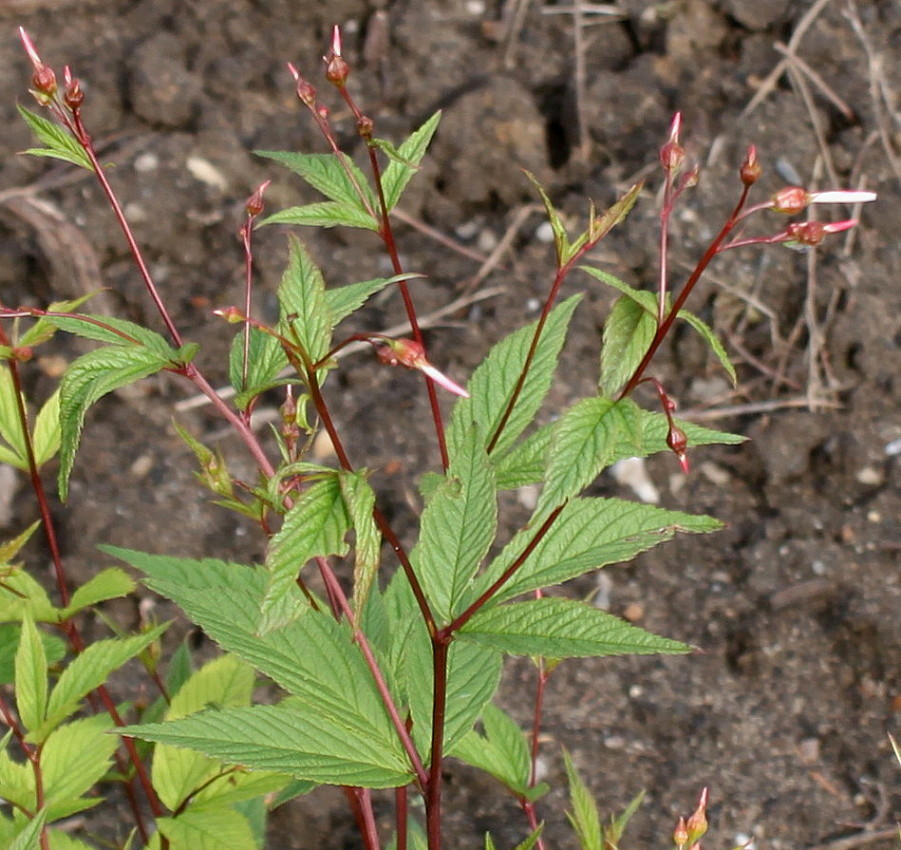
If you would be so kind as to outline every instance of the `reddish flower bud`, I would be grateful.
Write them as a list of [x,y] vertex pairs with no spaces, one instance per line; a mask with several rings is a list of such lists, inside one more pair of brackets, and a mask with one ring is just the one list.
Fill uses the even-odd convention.
[[80,81],[72,76],[70,68],[67,65],[64,69],[64,79],[65,83],[64,98],[65,103],[73,113],[79,110],[84,100],[84,93],[80,85]]
[[307,81],[292,63],[287,63],[287,67],[294,78],[296,82],[296,93],[301,102],[309,108],[313,108],[316,100],[316,91],[314,86]]
[[667,445],[676,456],[684,473],[689,473],[689,463],[687,453],[688,440],[686,435],[682,429],[673,423],[669,427],[666,439]]
[[684,817],[680,816],[673,834],[673,841],[676,846],[680,850],[688,843],[688,831]]
[[234,306],[230,306],[228,307],[214,310],[213,314],[224,319],[229,323],[237,323],[245,321],[246,317],[241,310]]
[[55,72],[48,66],[42,64],[35,67],[32,77],[32,84],[36,94],[42,96],[38,98],[40,103],[45,98],[52,98],[55,94],[57,90],[57,82]]
[[324,59],[326,63],[326,79],[333,84],[340,88],[344,86],[351,70],[342,56],[342,47],[339,26],[335,26],[333,29],[331,49]]
[[762,168],[757,158],[757,153],[755,145],[750,145],[747,154],[746,158],[740,169],[740,176],[742,183],[746,186],[750,186],[757,182],[762,173]]
[[372,340],[376,347],[376,351],[380,360],[387,365],[399,365],[419,370],[445,389],[464,398],[469,398],[469,393],[437,369],[426,359],[423,346],[414,340],[408,339],[401,339],[395,340],[383,337]]
[[804,221],[790,224],[785,231],[788,237],[788,241],[807,246],[814,246],[821,243],[826,233],[826,225],[817,221]]
[[357,128],[360,136],[365,139],[371,139],[374,131],[374,123],[372,119],[362,114],[357,123]]
[[16,346],[12,348],[11,353],[13,359],[20,362],[25,362],[29,361],[33,358],[34,354],[33,348],[29,346]]
[[708,790],[706,787],[702,790],[696,810],[689,818],[686,823],[686,827],[688,832],[688,841],[693,845],[706,833],[708,826],[706,815],[706,809],[708,801]]
[[671,122],[669,140],[660,148],[660,160],[665,171],[672,172],[676,172],[681,166],[684,161],[685,155],[684,150],[679,143],[679,134],[681,127],[681,113],[676,113]]
[[793,186],[782,188],[771,197],[771,209],[776,212],[788,214],[795,214],[801,212],[808,206],[811,201],[811,196],[803,187]]
[[264,206],[263,196],[266,189],[270,185],[271,181],[267,180],[257,188],[255,192],[249,197],[245,204],[245,208],[248,216],[255,217],[259,215],[263,212]]

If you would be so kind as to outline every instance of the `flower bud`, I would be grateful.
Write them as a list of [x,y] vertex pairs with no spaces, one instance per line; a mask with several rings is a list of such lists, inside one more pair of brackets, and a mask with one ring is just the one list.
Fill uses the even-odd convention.
[[213,314],[224,319],[229,323],[237,323],[245,321],[246,319],[245,315],[236,306],[229,306],[229,307],[218,309],[213,311]]
[[12,359],[13,359],[19,362],[26,362],[31,360],[34,355],[34,351],[32,347],[28,346],[14,346],[11,350]]
[[287,63],[287,67],[294,78],[296,83],[296,94],[303,104],[309,108],[313,108],[316,100],[316,90],[314,86],[308,82],[292,63]]
[[332,45],[328,55],[324,57],[326,64],[326,79],[333,84],[340,88],[344,86],[351,70],[342,55],[342,49],[340,31],[339,26],[334,26],[332,36]]
[[771,208],[774,212],[789,214],[795,214],[801,212],[808,206],[811,201],[811,196],[803,187],[793,186],[782,188],[771,197]]
[[667,445],[676,456],[684,473],[689,473],[689,461],[687,455],[688,440],[686,435],[682,429],[673,423],[671,423],[667,434],[666,441]]
[[708,800],[708,789],[705,787],[702,791],[699,800],[698,805],[695,811],[689,818],[686,823],[689,843],[693,845],[706,833],[708,826],[706,815],[706,808]]
[[368,140],[372,137],[374,130],[374,122],[369,116],[361,115],[357,123],[358,132],[361,137]]
[[680,816],[673,834],[673,841],[676,846],[680,850],[688,843],[688,831],[684,817]]
[[786,229],[786,234],[789,236],[788,241],[797,243],[806,246],[814,246],[819,244],[823,239],[826,233],[826,225],[818,221],[805,221],[790,224]]
[[468,392],[442,373],[427,360],[423,346],[414,340],[408,339],[400,339],[396,340],[382,337],[372,340],[376,346],[376,351],[380,360],[387,365],[400,365],[420,371],[448,391],[465,398],[469,397]]
[[748,187],[754,184],[760,177],[762,173],[762,168],[757,158],[757,153],[755,145],[750,145],[747,154],[746,158],[740,169],[740,178],[743,184]]
[[672,173],[678,171],[684,161],[685,155],[684,150],[679,143],[679,134],[681,127],[681,113],[676,113],[671,122],[669,139],[661,148],[659,152],[661,163],[665,171]]
[[72,76],[70,68],[67,65],[64,69],[65,90],[63,99],[66,105],[73,113],[79,110],[84,100],[84,93],[80,85],[80,81],[76,78]]
[[36,93],[47,98],[52,98],[55,94],[57,90],[57,82],[55,72],[48,66],[41,64],[34,68],[32,79],[32,84]]
[[249,217],[255,217],[261,214],[264,208],[263,195],[268,186],[270,185],[271,181],[267,180],[258,187],[255,191],[248,199],[245,204],[245,208],[246,212]]

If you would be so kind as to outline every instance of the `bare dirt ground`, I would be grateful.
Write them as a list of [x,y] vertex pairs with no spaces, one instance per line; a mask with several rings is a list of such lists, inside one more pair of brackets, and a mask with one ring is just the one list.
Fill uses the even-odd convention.
[[[440,106],[445,113],[434,151],[402,207],[407,217],[440,233],[398,224],[406,268],[429,276],[414,290],[423,314],[491,288],[495,294],[443,317],[429,333],[434,361],[464,379],[494,340],[531,318],[552,273],[550,246],[540,240],[541,217],[520,166],[533,170],[576,223],[590,199],[603,206],[639,176],[649,181],[637,211],[596,251],[593,262],[635,284],[652,287],[656,269],[657,151],[674,110],[683,110],[686,147],[702,166],[702,179],[675,220],[672,265],[677,280],[735,203],[737,166],[752,141],[766,169],[759,196],[797,180],[812,188],[864,187],[880,192],[857,229],[810,255],[779,248],[736,252],[719,260],[692,305],[725,336],[742,378],[734,391],[691,335],[677,336],[653,369],[695,418],[753,438],[740,448],[693,451],[694,472],[684,478],[668,456],[649,461],[648,472],[663,505],[717,515],[729,528],[713,538],[681,540],[571,588],[574,595],[601,594],[615,613],[700,649],[687,658],[568,662],[550,680],[543,766],[554,790],[541,805],[549,847],[575,847],[565,824],[561,745],[568,748],[605,810],[618,810],[642,788],[648,792],[623,848],[667,847],[674,820],[707,784],[712,798],[709,847],[727,848],[753,837],[757,850],[888,850],[899,809],[899,770],[886,741],[901,712],[901,584],[899,580],[901,415],[901,126],[899,122],[901,7],[895,0],[689,0],[661,3],[627,0],[608,6],[520,0],[4,0],[0,5],[0,191],[0,295],[6,304],[39,303],[104,284],[103,308],[156,322],[115,226],[86,176],[14,154],[31,143],[13,105],[28,102],[29,70],[14,37],[14,25],[25,24],[50,64],[70,64],[86,84],[88,121],[185,337],[202,343],[201,364],[223,385],[227,335],[210,310],[240,300],[241,253],[235,234],[246,195],[270,176],[269,210],[314,199],[296,179],[253,155],[255,149],[323,150],[284,68],[292,60],[314,78],[331,23],[343,25],[355,94],[368,106],[380,136],[399,138]],[[265,545],[257,533],[206,502],[192,480],[193,461],[170,427],[173,410],[194,432],[215,439],[222,425],[203,407],[190,408],[186,387],[162,378],[104,401],[90,418],[68,505],[57,508],[68,567],[79,581],[101,566],[94,545],[105,542],[164,552],[254,560]],[[372,469],[391,518],[410,536],[415,473],[437,462],[416,383],[361,356],[346,359],[331,388],[355,456]],[[517,810],[490,781],[449,764],[449,847],[477,848],[490,829],[500,847],[512,847],[526,832]],[[545,416],[592,388],[602,325],[613,296],[585,277],[568,285],[586,291]],[[273,820],[270,848],[321,850],[358,847],[339,795],[320,792],[287,807]],[[370,238],[331,231],[304,234],[330,281],[349,282],[386,273]],[[270,314],[284,258],[284,235],[262,231],[257,252],[260,312]],[[501,696],[524,726],[530,718],[531,670],[512,662]],[[371,331],[399,322],[402,306],[392,297],[377,301],[364,319]],[[4,529],[19,529],[34,516],[24,480]],[[595,492],[633,497],[630,489],[605,475]],[[134,604],[114,611],[124,625],[135,625]],[[251,468],[224,436],[238,473]],[[56,356],[72,357],[76,346],[62,342]],[[49,377],[60,365],[49,357],[40,364]],[[115,823],[88,825],[116,836]]]

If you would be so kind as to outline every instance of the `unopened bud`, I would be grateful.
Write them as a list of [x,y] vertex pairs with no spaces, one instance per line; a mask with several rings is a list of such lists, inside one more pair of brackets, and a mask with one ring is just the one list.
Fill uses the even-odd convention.
[[707,832],[708,824],[706,816],[706,809],[708,801],[708,790],[706,787],[702,790],[696,810],[688,819],[686,823],[686,827],[688,832],[688,842],[694,845]]
[[790,186],[782,189],[775,193],[771,199],[771,208],[774,212],[789,214],[795,214],[801,212],[809,205],[811,198],[810,194],[802,187],[794,186]]
[[29,361],[33,358],[34,354],[33,348],[29,346],[14,346],[11,350],[12,359],[21,362],[25,362]]
[[335,25],[332,35],[332,45],[329,53],[324,59],[326,63],[326,79],[333,84],[340,88],[344,86],[350,72],[350,68],[342,55],[342,49],[340,33],[340,29]]
[[408,339],[399,339],[379,338],[372,341],[376,344],[376,351],[379,358],[384,364],[394,366],[399,365],[419,370],[445,389],[461,397],[468,398],[469,393],[435,367],[427,360],[423,346],[414,340]]
[[312,109],[316,100],[316,89],[297,69],[292,63],[288,63],[287,67],[294,78],[296,83],[296,94],[303,104]]
[[357,123],[357,127],[359,135],[366,140],[371,139],[374,131],[374,123],[372,119],[362,114]]
[[64,70],[65,89],[64,94],[64,102],[73,113],[79,110],[84,100],[84,93],[77,78],[73,77],[67,65]]
[[679,850],[683,850],[688,841],[688,831],[684,817],[680,816],[673,834],[673,842]]
[[688,440],[686,435],[682,429],[674,424],[670,424],[667,435],[666,440],[667,445],[676,456],[684,473],[689,473],[689,461],[687,455]]
[[747,154],[746,158],[740,169],[740,176],[742,183],[746,186],[750,186],[757,182],[762,173],[762,168],[757,158],[757,153],[755,145],[750,145]]
[[55,94],[57,90],[57,82],[55,72],[48,66],[41,64],[34,68],[32,79],[32,84],[36,93],[51,99]]
[[218,309],[213,311],[213,314],[224,319],[229,323],[237,323],[245,321],[246,319],[245,315],[236,306],[229,306],[229,307]]
[[669,139],[661,148],[659,153],[661,162],[665,171],[672,173],[678,171],[684,161],[685,153],[679,142],[679,135],[681,127],[682,114],[677,112],[671,121]]
[[248,199],[245,204],[245,209],[248,216],[255,217],[259,215],[263,212],[264,206],[263,196],[266,189],[270,185],[271,181],[267,180],[257,188],[253,194]]

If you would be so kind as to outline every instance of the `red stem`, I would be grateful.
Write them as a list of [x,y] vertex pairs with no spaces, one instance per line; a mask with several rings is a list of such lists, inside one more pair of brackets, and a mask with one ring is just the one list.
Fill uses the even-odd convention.
[[429,776],[426,791],[426,826],[428,850],[441,850],[441,834],[442,756],[446,716],[448,653],[453,634],[444,628],[432,638],[433,660],[433,701],[431,746]]

